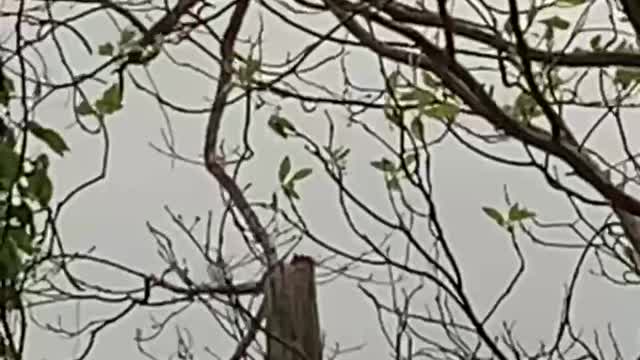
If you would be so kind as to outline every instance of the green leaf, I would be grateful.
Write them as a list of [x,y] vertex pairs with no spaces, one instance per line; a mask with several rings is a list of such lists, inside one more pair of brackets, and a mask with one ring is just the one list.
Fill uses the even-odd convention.
[[601,48],[600,43],[602,38],[601,34],[597,34],[590,39],[590,45],[592,50],[596,51],[601,50]]
[[288,136],[283,127],[279,124],[278,123],[269,121],[268,124],[271,129],[277,134],[283,138],[285,138],[285,140]]
[[338,160],[342,160],[346,158],[350,152],[352,150],[349,148],[344,148],[344,149],[337,151],[336,158]]
[[332,149],[328,146],[324,146],[325,150],[329,153],[331,160],[332,164],[338,168],[344,170],[346,166],[347,159],[346,158],[349,154],[351,150],[343,146],[339,146],[336,148]]
[[384,172],[391,172],[395,171],[395,167],[393,163],[389,160],[385,158],[380,159],[382,160],[376,161],[372,161],[370,164],[375,168]]
[[423,84],[429,87],[434,88],[432,87],[437,87],[438,83],[437,82],[432,76],[429,72],[425,71],[423,72],[422,73],[422,80]]
[[619,83],[623,88],[627,88],[632,83],[637,83],[640,79],[640,70],[629,69],[625,68],[617,68],[614,78],[614,82]]
[[395,105],[391,103],[387,103],[386,105],[385,103],[384,113],[386,118],[392,123],[396,125],[398,125],[402,123],[402,119],[403,119],[401,110],[400,112]]
[[0,104],[6,107],[9,103],[10,98],[15,89],[14,86],[13,81],[9,78],[6,75],[1,69],[0,72]]
[[23,201],[19,206],[15,206],[11,208],[11,214],[17,218],[21,225],[29,226],[33,226],[33,217],[34,219],[33,210]]
[[285,196],[295,199],[300,199],[300,197],[296,191],[295,192],[294,184],[296,183],[289,181],[291,182],[289,182],[282,186]]
[[513,34],[513,30],[510,19],[508,18],[507,18],[503,26],[503,28],[504,32],[508,35],[512,35]]
[[119,45],[127,45],[135,36],[135,31],[134,31],[130,29],[125,29],[121,32],[120,36]]
[[[22,267],[22,262],[19,256],[17,248],[13,241],[5,241],[0,243],[0,280],[9,280],[14,279],[20,271]],[[2,231],[1,227],[0,231]]]
[[[0,303],[8,310],[12,310],[20,307],[21,302],[20,295],[17,290],[15,285],[13,286],[8,283],[0,286]],[[6,359],[9,358],[15,358],[11,355],[10,357],[11,351],[6,344],[0,344],[0,358]]]
[[418,88],[414,88],[414,89],[401,95],[399,100],[408,101],[417,101],[420,108],[426,105],[432,104],[436,99],[435,95],[431,92],[427,90],[423,90]]
[[48,145],[50,149],[57,153],[58,155],[63,156],[65,151],[69,151],[70,150],[63,138],[54,130],[49,128],[45,128],[38,125],[31,121],[29,129],[32,134],[42,141]]
[[420,140],[424,138],[424,125],[420,116],[415,116],[410,125],[410,128],[412,135]]
[[629,42],[628,43],[626,39],[622,39],[622,41],[616,46],[615,51],[626,52],[632,52],[637,53],[637,52],[634,48],[634,47],[633,43]]
[[297,171],[293,176],[291,180],[292,181],[296,181],[301,180],[307,177],[312,174],[312,169],[310,168],[304,168],[302,169]]
[[432,117],[440,120],[453,121],[459,112],[460,110],[458,106],[452,103],[441,103],[443,104],[436,105],[430,108],[423,111],[424,114],[430,117]]
[[284,128],[291,131],[295,131],[296,130],[292,123],[288,121],[285,117],[279,116],[278,115],[277,120],[278,122],[282,124]]
[[112,56],[114,52],[115,49],[113,45],[109,42],[103,44],[98,47],[98,54],[102,56]]
[[116,112],[122,108],[122,95],[119,88],[118,84],[113,84],[107,89],[103,93],[101,98],[95,102],[95,106],[99,113],[107,115]]
[[546,25],[551,28],[555,28],[559,29],[564,30],[568,29],[570,26],[570,22],[556,15],[539,21],[542,23]]
[[76,112],[81,116],[95,114],[95,111],[91,105],[85,100],[84,100],[77,106],[76,107]]
[[417,154],[415,153],[408,153],[410,154],[406,154],[403,158],[405,163],[408,168],[416,162],[417,158]]
[[251,83],[253,76],[260,68],[260,62],[249,58],[246,62],[246,64],[241,66],[239,70],[239,80],[243,83]]
[[399,191],[402,189],[401,188],[398,177],[396,176],[391,176],[387,181],[387,186],[389,190],[394,191]]
[[487,215],[495,221],[498,225],[503,226],[504,226],[505,222],[505,221],[501,213],[497,210],[493,208],[487,207],[482,207],[482,209],[485,213]]
[[19,171],[20,165],[20,156],[10,147],[4,143],[0,143],[0,190],[7,191],[11,185],[12,182],[16,180]]
[[8,231],[8,237],[16,244],[17,248],[21,250],[28,255],[32,255],[35,249],[34,249],[31,236],[29,235],[24,227],[10,227]]
[[587,2],[587,0],[557,0],[557,5],[560,7],[573,7],[581,5]]
[[[5,219],[6,217],[6,213],[8,208],[6,200],[2,200],[1,202],[0,200],[0,218]],[[1,231],[1,227],[0,229]]]
[[294,132],[296,131],[294,126],[285,118],[276,114],[274,114],[269,117],[268,123],[269,127],[275,132],[282,137],[286,139],[288,137],[287,130]]
[[34,162],[33,162],[35,169],[44,169],[44,170],[48,169],[50,162],[48,157],[46,154],[42,153],[43,154],[38,155]]
[[517,118],[524,120],[529,120],[536,117],[542,115],[542,112],[535,100],[529,94],[522,92],[517,97],[512,111]]
[[278,177],[281,183],[285,183],[284,182],[291,169],[291,164],[290,159],[288,156],[284,156],[286,157],[281,161],[279,168],[278,175]]
[[509,221],[516,222],[535,217],[536,215],[535,213],[528,210],[519,208],[519,205],[516,203],[510,208],[508,216],[509,216]]
[[38,201],[41,206],[46,207],[49,203],[52,197],[53,189],[53,184],[48,176],[45,168],[38,168],[28,179],[29,185],[27,189],[28,193],[28,196]]

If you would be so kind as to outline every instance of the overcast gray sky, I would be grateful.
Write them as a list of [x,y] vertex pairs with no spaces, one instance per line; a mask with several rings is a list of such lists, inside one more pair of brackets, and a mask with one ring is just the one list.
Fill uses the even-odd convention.
[[[155,274],[163,270],[154,241],[146,229],[145,220],[175,235],[176,250],[188,260],[196,279],[206,280],[204,264],[186,238],[180,235],[162,208],[167,205],[187,218],[195,216],[205,217],[209,209],[217,216],[222,212],[217,185],[204,169],[181,163],[174,164],[150,148],[149,142],[162,145],[160,131],[166,125],[155,102],[128,83],[124,109],[107,122],[112,143],[107,179],[76,197],[64,212],[59,226],[68,251],[80,251],[96,245],[98,254]],[[573,220],[573,213],[563,196],[551,190],[536,171],[510,168],[485,161],[450,139],[433,149],[435,194],[441,219],[462,269],[466,285],[480,313],[485,312],[518,266],[507,235],[482,213],[481,206],[504,208],[503,185],[507,183],[512,199],[537,212],[542,220]],[[330,243],[352,250],[366,248],[348,230],[337,210],[336,190],[299,143],[279,139],[266,125],[271,108],[253,113],[252,144],[258,155],[242,173],[242,183],[253,182],[249,198],[266,200],[277,187],[277,167],[284,154],[291,155],[294,167],[315,167],[314,175],[300,186],[302,208],[312,229]],[[526,278],[518,284],[515,295],[504,304],[492,326],[500,325],[498,320],[517,320],[516,333],[526,346],[535,346],[539,340],[550,340],[557,328],[561,301],[570,271],[576,264],[578,252],[541,249],[522,236],[518,237],[528,259]],[[366,343],[364,350],[345,357],[353,359],[388,358],[389,351],[382,339],[372,306],[357,289],[354,280],[339,280],[319,289],[321,324],[330,345],[337,340],[344,346]],[[636,355],[640,348],[637,313],[637,289],[615,287],[587,274],[579,282],[572,319],[591,337],[593,328],[604,330],[610,321],[627,356]],[[64,129],[73,121],[66,98],[58,96],[48,100],[38,112],[39,121],[62,130],[72,151],[52,164],[56,200],[100,169],[101,137],[87,135],[78,128]],[[338,141],[351,147],[349,184],[375,208],[388,213],[383,180],[368,164],[383,154],[382,149],[356,127],[344,128],[344,112],[334,108],[332,113],[340,124]],[[178,68],[160,57],[150,68],[164,96],[179,104],[206,106],[215,86],[213,82]],[[102,332],[89,359],[142,358],[132,341],[137,327],[149,332],[149,315],[167,312],[139,310]],[[224,358],[233,350],[201,306],[195,305],[172,323],[192,330],[200,358],[207,358],[201,349],[208,345]],[[275,62],[309,43],[309,39],[265,13],[265,58]],[[70,341],[31,326],[27,359],[70,359],[78,345],[75,339]],[[198,157],[202,146],[206,115],[188,116],[172,113],[171,119],[180,153]],[[282,114],[320,141],[328,131],[321,111],[305,114],[294,101],[283,102]],[[349,60],[353,78],[362,84],[380,85],[375,57],[356,52]],[[94,45],[115,40],[119,33],[104,16],[81,22],[83,31]],[[119,274],[94,267],[77,267],[82,275],[110,286],[132,285],[131,281]],[[98,63],[97,55],[86,56],[69,35],[61,37],[76,69],[86,70]],[[38,311],[39,319],[55,322],[59,315],[67,326],[74,327],[75,304],[66,303]],[[235,107],[224,116],[224,133],[237,142],[243,114],[241,107]],[[172,325],[149,350],[163,359],[175,348],[175,332]],[[88,303],[80,305],[81,322],[119,311],[116,307]],[[170,47],[172,54],[217,71],[217,65],[203,59],[191,46]],[[608,140],[614,133],[614,129],[598,132],[593,145],[612,156],[620,150],[608,148]],[[340,87],[337,66],[330,66],[313,77]],[[243,242],[236,233],[228,238],[229,254],[243,253]],[[67,78],[50,47],[52,79]],[[255,34],[259,5],[254,2],[245,34]],[[303,243],[300,251],[318,256],[326,253],[311,244]],[[370,114],[367,120],[384,130],[382,114]],[[559,241],[571,236],[569,232],[547,232],[548,238]],[[332,25],[326,17],[308,23],[321,29]],[[501,154],[520,154],[520,147],[502,145]],[[220,33],[227,21],[217,20],[213,25]],[[102,86],[88,86],[90,95],[97,95]],[[574,112],[577,120],[595,114]],[[429,304],[433,300],[426,295],[417,303]],[[585,125],[575,121],[571,124],[584,131]]]

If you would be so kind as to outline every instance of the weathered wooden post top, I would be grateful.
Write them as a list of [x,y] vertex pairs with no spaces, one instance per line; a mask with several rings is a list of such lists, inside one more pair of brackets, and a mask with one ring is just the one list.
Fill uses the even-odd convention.
[[270,277],[271,284],[268,286],[266,319],[267,323],[267,360],[322,360],[322,345],[316,294],[314,260],[309,256],[294,255],[292,261],[288,264],[281,264]]

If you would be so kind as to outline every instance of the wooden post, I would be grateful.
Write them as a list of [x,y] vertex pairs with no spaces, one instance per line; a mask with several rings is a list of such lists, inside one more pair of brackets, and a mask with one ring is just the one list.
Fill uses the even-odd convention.
[[266,360],[322,360],[322,346],[316,295],[314,263],[310,257],[294,255],[293,259],[290,264],[285,264],[276,269],[270,277],[271,284],[268,288],[266,317],[267,323],[267,355]]

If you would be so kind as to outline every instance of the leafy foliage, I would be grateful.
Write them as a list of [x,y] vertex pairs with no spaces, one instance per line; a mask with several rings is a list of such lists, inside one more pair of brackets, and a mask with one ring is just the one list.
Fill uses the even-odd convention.
[[400,181],[408,176],[408,173],[412,173],[415,169],[417,158],[417,154],[413,152],[407,152],[397,164],[386,158],[382,157],[380,160],[372,161],[370,165],[384,174],[385,181],[388,189],[394,191],[401,191],[401,185]]
[[75,109],[77,114],[80,116],[94,115],[101,119],[108,115],[110,115],[122,109],[123,105],[122,102],[123,100],[120,88],[118,84],[112,84],[103,92],[101,97],[95,101],[93,106],[86,101],[82,101]]
[[534,218],[536,215],[535,213],[525,208],[521,208],[519,204],[516,203],[511,206],[506,215],[506,216],[496,209],[491,207],[482,207],[483,212],[490,218],[496,222],[499,226],[504,228],[511,232],[514,228],[514,225],[521,222],[525,220]]
[[112,114],[121,109],[122,107],[122,95],[119,88],[118,84],[113,84],[103,92],[102,97],[96,101],[95,106],[96,110],[101,114],[106,115]]
[[119,42],[118,44],[122,47],[123,47],[130,44],[134,38],[136,33],[135,31],[129,28],[125,28],[125,29],[121,31],[120,36]]
[[303,168],[290,175],[292,167],[290,159],[288,156],[285,156],[281,162],[279,167],[278,174],[278,178],[281,184],[282,189],[285,195],[290,198],[296,199],[300,199],[300,197],[296,190],[298,182],[306,178],[312,174],[312,168]]
[[2,68],[0,68],[0,104],[7,108],[11,96],[15,90],[14,85],[12,80],[7,76]]
[[269,127],[277,134],[283,138],[287,138],[291,133],[295,133],[295,127],[286,118],[276,114],[270,116],[268,123]]
[[335,148],[331,148],[327,146],[324,146],[324,150],[329,154],[330,164],[333,169],[340,171],[345,171],[347,164],[347,158],[351,151],[351,149],[343,146],[339,146]]
[[8,191],[17,178],[20,170],[20,158],[19,154],[15,152],[13,148],[4,143],[0,143],[0,192],[4,192]]
[[445,93],[434,78],[427,72],[422,72],[422,85],[415,84],[408,79],[400,72],[395,72],[389,75],[389,84],[393,90],[386,100],[384,113],[387,118],[393,125],[401,126],[405,117],[406,109],[411,109],[417,112],[416,116],[412,117],[409,127],[413,135],[420,139],[423,138],[425,129],[422,118],[425,117],[449,123],[454,122],[460,111],[459,103],[449,94]]
[[241,84],[247,86],[251,84],[253,80],[255,74],[259,71],[260,67],[260,62],[251,58],[246,60],[245,64],[241,65],[238,74],[239,79]]
[[395,165],[389,160],[383,157],[381,160],[373,161],[371,163],[372,166],[377,169],[383,172],[388,173],[395,171],[396,169]]
[[115,48],[112,43],[108,42],[103,44],[98,47],[98,54],[104,56],[111,56],[114,54]]
[[[39,236],[36,226],[35,214],[43,208],[48,207],[53,195],[53,184],[49,175],[49,160],[46,154],[39,154],[34,159],[17,151],[15,139],[6,136],[0,139],[0,281],[15,280],[23,274],[27,259],[38,254],[38,247],[34,244]],[[58,132],[53,129],[42,126],[34,121],[30,121],[26,129],[29,133],[47,145],[50,150],[59,155],[63,155],[69,148],[64,139]],[[14,90],[13,83],[3,75],[3,85],[0,89],[0,100],[3,106],[8,107]],[[3,124],[5,132],[11,132],[7,125]],[[2,300],[1,306],[9,306],[7,301]],[[20,299],[15,299],[11,300],[14,304]]]
[[[20,155],[4,144],[0,144],[0,199],[0,219],[4,219],[0,223],[0,280],[13,279],[21,273],[25,256],[33,256],[38,248],[34,245],[37,235],[36,225],[34,219],[37,208],[36,203],[40,208],[47,207],[51,199],[53,191],[53,185],[48,174],[48,168],[49,160],[45,154],[41,154],[34,160],[26,160],[34,170],[21,176]],[[25,181],[18,181],[18,177],[23,177]],[[33,205],[29,200],[36,201]]]
[[640,80],[640,70],[625,68],[620,68],[616,70],[614,78],[614,82],[620,85],[624,89],[628,89],[632,85],[636,85]]
[[565,30],[569,28],[571,24],[570,22],[561,17],[557,15],[553,16],[539,21],[543,24],[550,28],[560,29],[561,30]]
[[42,141],[48,145],[48,147],[56,153],[62,156],[64,152],[69,151],[69,147],[59,133],[52,129],[43,127],[32,121],[29,124],[29,129],[32,134]]

